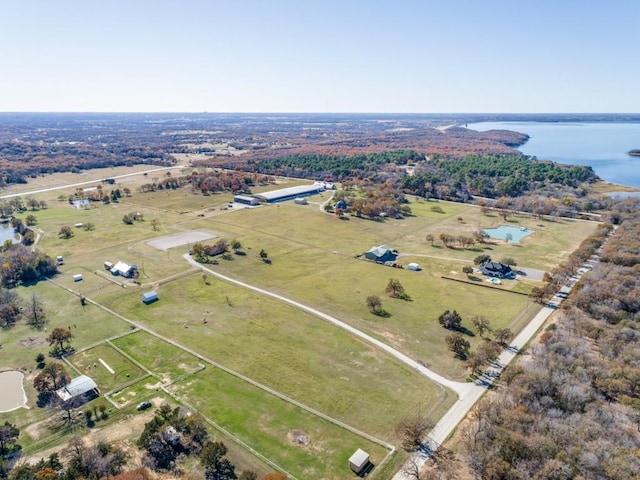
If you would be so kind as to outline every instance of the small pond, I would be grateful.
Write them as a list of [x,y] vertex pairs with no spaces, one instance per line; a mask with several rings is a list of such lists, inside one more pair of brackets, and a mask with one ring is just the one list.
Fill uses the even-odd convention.
[[501,226],[494,228],[483,229],[483,231],[489,235],[492,239],[506,240],[508,235],[510,234],[510,239],[508,240],[512,243],[517,243],[525,237],[534,233],[534,231],[523,227],[503,226],[502,224]]
[[78,200],[73,200],[72,203],[76,208],[81,210],[89,207],[91,202],[87,199],[82,199]]
[[14,229],[9,222],[2,222],[0,225],[0,245],[4,243],[7,240],[12,240],[13,243],[20,243],[20,235],[15,232]]
[[23,387],[23,382],[24,376],[21,372],[13,370],[0,372],[0,392],[3,392],[0,396],[0,412],[8,412],[23,407],[28,408],[26,394]]

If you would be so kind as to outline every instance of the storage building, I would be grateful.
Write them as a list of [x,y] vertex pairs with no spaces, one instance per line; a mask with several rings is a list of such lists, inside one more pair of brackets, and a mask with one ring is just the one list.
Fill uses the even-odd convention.
[[149,304],[158,300],[159,299],[158,295],[156,291],[152,290],[153,291],[146,292],[141,295],[142,302],[146,304]]
[[359,449],[350,457],[349,462],[350,469],[355,473],[359,475],[367,468],[370,462],[370,458],[368,453],[361,449]]

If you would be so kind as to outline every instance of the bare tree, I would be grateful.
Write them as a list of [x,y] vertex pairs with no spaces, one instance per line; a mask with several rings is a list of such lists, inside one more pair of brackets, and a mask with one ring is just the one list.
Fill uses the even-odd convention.
[[46,315],[42,306],[42,303],[39,296],[34,292],[26,303],[24,313],[27,318],[27,323],[34,328],[41,329],[44,325],[47,319]]
[[418,405],[415,412],[409,415],[400,421],[396,427],[396,433],[400,439],[404,449],[408,451],[412,451],[418,448],[422,443],[427,434],[434,427],[434,422],[427,416],[423,413],[420,405]]

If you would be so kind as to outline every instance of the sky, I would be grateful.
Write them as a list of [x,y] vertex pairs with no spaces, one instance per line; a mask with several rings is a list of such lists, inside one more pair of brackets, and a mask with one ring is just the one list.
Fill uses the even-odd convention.
[[640,112],[640,1],[634,0],[118,0],[4,0],[0,6],[0,112],[254,112],[525,113]]

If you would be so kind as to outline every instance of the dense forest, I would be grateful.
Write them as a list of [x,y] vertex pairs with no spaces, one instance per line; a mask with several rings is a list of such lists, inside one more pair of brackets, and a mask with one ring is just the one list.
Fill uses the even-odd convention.
[[513,148],[527,141],[528,136],[516,132],[502,131],[481,132],[455,127],[444,130],[435,126],[456,124],[460,120],[440,115],[321,115],[163,114],[0,114],[0,185],[25,182],[29,176],[65,171],[79,172],[84,169],[143,164],[170,166],[176,163],[176,154],[197,154],[203,166],[247,169],[247,163],[310,155],[343,158],[395,150],[410,149],[426,154],[462,155],[468,153],[514,153]]

